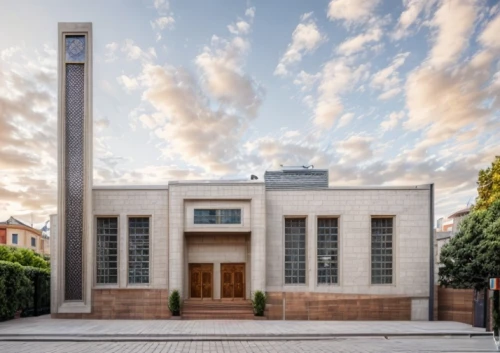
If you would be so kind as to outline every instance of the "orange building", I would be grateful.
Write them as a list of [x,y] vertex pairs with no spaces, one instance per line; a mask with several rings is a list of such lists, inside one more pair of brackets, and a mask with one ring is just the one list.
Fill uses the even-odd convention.
[[50,255],[50,243],[49,239],[42,237],[42,231],[34,228],[12,217],[10,217],[6,222],[0,222],[0,244],[29,249],[31,249],[40,254],[46,255]]

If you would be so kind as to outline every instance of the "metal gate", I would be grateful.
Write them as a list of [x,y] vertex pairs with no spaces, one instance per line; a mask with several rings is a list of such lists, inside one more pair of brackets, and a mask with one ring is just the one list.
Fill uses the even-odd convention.
[[476,327],[485,328],[486,326],[485,313],[486,313],[485,306],[485,296],[486,290],[481,290],[483,291],[474,291],[474,296],[473,309],[474,313],[473,322],[473,326]]

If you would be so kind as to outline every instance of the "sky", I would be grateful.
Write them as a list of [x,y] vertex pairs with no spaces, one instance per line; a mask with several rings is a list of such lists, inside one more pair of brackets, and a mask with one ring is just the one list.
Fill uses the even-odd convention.
[[2,0],[0,11],[0,221],[12,216],[37,225],[56,212],[57,36],[57,22],[92,22],[94,39],[93,108],[94,130],[94,185],[127,184],[165,184],[172,180],[197,179],[248,179],[252,173],[262,178],[265,171],[287,166],[311,165],[329,170],[330,186],[435,184],[435,218],[448,215],[475,201],[478,170],[489,166],[500,150],[500,5],[494,0],[317,0],[311,1],[227,0],[118,0],[54,1]]

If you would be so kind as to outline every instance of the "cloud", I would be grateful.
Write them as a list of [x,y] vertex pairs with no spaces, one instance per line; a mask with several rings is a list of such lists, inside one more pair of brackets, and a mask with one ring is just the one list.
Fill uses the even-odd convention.
[[256,11],[255,7],[250,7],[248,8],[247,8],[245,12],[245,16],[250,17],[248,18],[253,19],[255,16],[255,11]]
[[420,67],[410,73],[406,85],[406,90],[408,113],[408,120],[404,123],[404,127],[413,131],[424,131],[422,140],[416,148],[427,148],[451,139],[463,138],[468,139],[474,138],[487,130],[494,131],[499,128],[492,111],[493,107],[489,107],[481,103],[493,98],[486,84],[491,80],[490,61],[482,57],[484,53],[480,52],[469,61],[465,62],[452,71],[425,66]]
[[133,40],[129,39],[126,39],[124,44],[121,50],[122,52],[126,53],[128,60],[140,60],[144,62],[151,62],[157,57],[155,49],[152,46],[145,51],[135,44]]
[[263,92],[259,85],[250,78],[244,71],[244,64],[245,58],[250,49],[250,43],[246,38],[239,36],[234,37],[230,41],[213,35],[211,42],[211,46],[204,46],[202,53],[196,57],[195,62],[202,74],[202,83],[207,92],[210,96],[226,106],[237,110],[251,117],[255,117],[262,101]]
[[133,77],[129,77],[125,75],[120,75],[117,79],[118,83],[119,83],[129,92],[135,90],[137,87],[138,89],[138,83],[137,79]]
[[164,28],[169,28],[169,29],[173,28],[173,27],[175,23],[175,19],[171,16],[161,16],[163,17],[159,17],[153,21],[151,21],[151,25],[153,29],[162,30],[166,29]]
[[248,34],[250,30],[250,24],[247,22],[242,20],[232,24],[228,25],[228,29],[231,33],[236,35],[243,34]]
[[175,20],[174,15],[172,11],[170,11],[170,4],[169,0],[153,0],[153,4],[159,16],[155,19],[150,22],[152,29],[155,30],[156,41],[160,41],[162,37],[161,32],[166,29],[173,29],[175,24]]
[[383,121],[380,125],[383,131],[387,131],[395,129],[399,122],[400,121],[401,121],[405,114],[404,111],[400,111],[396,112],[393,112],[389,115],[387,119]]
[[339,122],[337,125],[337,129],[348,125],[355,115],[354,113],[344,113],[339,120]]
[[168,147],[163,149],[164,158],[172,159],[181,156],[184,161],[212,175],[222,175],[236,172],[239,161],[238,142],[247,130],[249,121],[255,118],[262,100],[263,90],[244,72],[245,60],[250,50],[250,42],[243,36],[239,35],[228,40],[214,35],[211,41],[194,60],[200,75],[200,80],[191,72],[185,69],[166,64],[162,66],[144,61],[141,74],[134,78],[142,90],[142,100],[154,109],[150,112],[136,114],[136,118],[146,128],[152,130],[155,137],[167,143]]
[[116,52],[119,47],[119,44],[116,42],[112,42],[105,45],[105,62],[109,62],[107,63],[113,62],[117,59]]
[[156,10],[161,14],[167,13],[170,8],[170,5],[169,0],[153,0],[153,4]]
[[341,43],[337,49],[337,53],[344,55],[351,55],[359,52],[363,50],[366,44],[373,42],[377,42],[381,40],[383,33],[381,29],[377,27],[373,27],[375,28],[371,28],[366,32],[353,37],[347,39]]
[[0,218],[7,218],[12,214],[19,214],[33,211],[35,222],[47,218],[48,214],[55,211],[56,180],[54,172],[56,164],[56,118],[57,114],[56,103],[56,67],[57,57],[56,50],[45,45],[42,51],[35,51],[22,48],[2,52],[4,56],[0,70],[0,138],[2,142],[0,146]]
[[94,120],[94,126],[98,128],[97,129],[102,131],[103,130],[109,127],[110,124],[110,120],[108,118],[104,117],[103,118],[97,119]]
[[281,76],[286,76],[290,66],[301,61],[303,56],[306,54],[314,52],[326,39],[326,35],[321,33],[312,17],[312,13],[306,13],[301,16],[301,21],[292,33],[292,41],[288,45],[286,51],[280,60],[274,72],[274,75]]
[[500,13],[498,13],[487,25],[481,34],[479,35],[478,40],[485,48],[491,49],[498,52],[500,49],[500,35],[499,37],[500,29]]
[[314,112],[314,123],[319,127],[329,129],[344,109],[341,98],[341,94],[352,90],[356,84],[367,77],[368,73],[368,66],[365,64],[356,65],[351,59],[345,58],[337,58],[326,63],[321,73],[321,79],[317,91],[318,98]]
[[2,50],[1,52],[0,50],[0,59],[3,60],[7,60],[11,57],[16,53],[20,51],[22,49],[18,46],[14,46]]
[[300,86],[302,91],[307,91],[311,90],[320,78],[322,74],[318,73],[314,74],[310,74],[304,71],[301,71],[296,77],[293,82],[296,85]]
[[372,150],[371,145],[372,138],[363,136],[353,135],[344,140],[339,142],[336,144],[339,152],[342,156],[342,159],[338,163],[345,163],[347,159],[350,163],[357,162],[366,161],[372,158],[373,154]]
[[430,10],[437,1],[438,0],[403,0],[403,2],[405,9],[401,14],[394,32],[392,34],[392,38],[398,40],[404,38],[410,34],[410,28],[413,24],[421,22],[419,20],[420,14],[425,11],[428,16]]
[[399,77],[398,69],[403,65],[407,57],[410,55],[409,51],[404,53],[400,53],[396,55],[390,65],[383,69],[373,74],[370,84],[372,88],[383,91],[378,98],[382,100],[386,100],[391,98],[398,94],[401,90],[400,85],[401,81]]
[[376,8],[380,2],[380,0],[331,0],[328,6],[327,16],[331,20],[343,20],[348,24],[355,23],[353,24],[367,22],[373,14]]
[[430,24],[435,30],[433,41],[433,46],[429,54],[429,63],[437,67],[443,67],[447,65],[455,63],[463,51],[467,46],[468,41],[473,29],[473,25],[478,11],[477,1],[473,0],[457,0],[453,1],[442,1]]

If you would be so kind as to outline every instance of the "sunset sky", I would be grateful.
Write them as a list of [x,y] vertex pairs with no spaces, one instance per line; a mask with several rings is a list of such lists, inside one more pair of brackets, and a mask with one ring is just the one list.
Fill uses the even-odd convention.
[[1,0],[0,11],[0,221],[12,215],[30,223],[31,213],[37,226],[56,211],[57,22],[93,22],[94,43],[94,184],[166,184],[169,180],[246,178],[283,165],[309,165],[330,170],[330,186],[436,184],[436,218],[448,215],[474,201],[478,169],[487,167],[500,152],[500,7],[497,1],[451,0],[316,0],[312,1],[228,0],[97,0],[73,1]]

